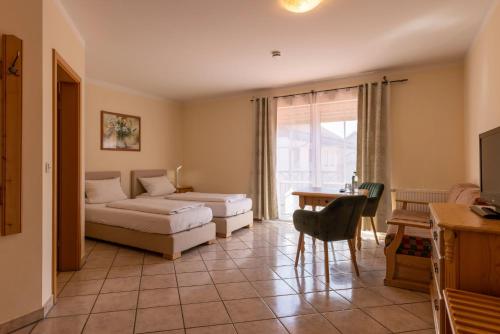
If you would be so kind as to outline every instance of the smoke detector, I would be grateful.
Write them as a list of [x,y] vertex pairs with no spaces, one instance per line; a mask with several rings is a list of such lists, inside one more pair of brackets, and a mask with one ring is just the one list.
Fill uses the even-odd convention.
[[276,58],[281,56],[281,52],[278,50],[275,50],[271,51],[271,54],[273,58]]

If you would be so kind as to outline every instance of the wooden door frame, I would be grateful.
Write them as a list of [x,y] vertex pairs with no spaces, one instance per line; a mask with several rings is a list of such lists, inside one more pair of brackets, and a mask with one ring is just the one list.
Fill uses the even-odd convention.
[[[58,103],[57,99],[58,95],[58,67],[65,71],[77,86],[78,95],[77,93],[78,133],[78,186],[78,192],[81,193],[81,126],[81,78],[63,58],[58,53],[54,48],[52,54],[52,140],[52,292],[54,301],[56,300],[57,292],[57,272],[58,250],[57,252],[58,232]],[[74,223],[78,226],[75,230],[77,234],[76,239],[77,243],[74,256],[79,268],[81,264],[81,204],[77,212],[77,219]]]

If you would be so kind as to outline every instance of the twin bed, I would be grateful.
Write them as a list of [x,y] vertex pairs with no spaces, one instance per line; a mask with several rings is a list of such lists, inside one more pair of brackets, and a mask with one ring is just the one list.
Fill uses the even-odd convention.
[[[250,199],[244,198],[236,198],[230,201],[196,201],[188,199],[201,199],[208,196],[207,200],[214,199],[210,194],[193,193],[175,194],[160,197],[148,196],[139,178],[150,178],[167,175],[165,170],[137,170],[131,172],[131,197],[136,200],[120,200],[115,202],[94,204],[86,202],[85,217],[86,224],[85,235],[89,237],[121,244],[161,253],[166,258],[172,260],[180,257],[183,251],[204,243],[214,243],[216,236],[229,237],[233,231],[246,226],[252,227],[253,222],[252,203]],[[86,172],[86,181],[107,180],[121,178],[120,172]],[[216,200],[218,195],[214,194]]]

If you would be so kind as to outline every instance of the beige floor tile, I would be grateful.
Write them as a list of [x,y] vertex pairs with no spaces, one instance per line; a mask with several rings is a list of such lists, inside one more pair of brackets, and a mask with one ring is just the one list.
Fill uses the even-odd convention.
[[231,250],[246,249],[249,247],[240,241],[230,241],[222,244],[221,243],[222,248],[226,250],[226,251]]
[[160,275],[171,274],[175,273],[174,268],[174,264],[170,262],[166,262],[164,263],[160,263],[144,265],[143,268],[142,275]]
[[286,283],[282,280],[269,280],[267,281],[256,281],[251,283],[261,297],[265,297],[274,296],[294,294],[297,292],[293,289]]
[[144,254],[132,254],[120,255],[121,254],[117,255],[112,264],[113,267],[122,266],[141,265],[143,264]]
[[139,295],[138,304],[138,308],[144,308],[155,307],[176,305],[180,304],[179,299],[179,294],[177,288],[165,288],[167,289],[144,290],[140,291]]
[[136,333],[141,333],[179,329],[183,328],[183,319],[180,306],[169,306],[163,307],[141,309],[137,309],[136,323],[135,327]]
[[167,274],[165,275],[142,276],[140,284],[140,290],[153,289],[166,288],[177,287],[176,274]]
[[406,331],[427,329],[432,326],[430,325],[404,309],[396,305],[392,305],[390,306],[376,307],[364,309],[369,315],[390,330],[394,332],[402,332]]
[[67,282],[71,279],[74,274],[74,272],[72,271],[70,272],[58,272],[57,275],[57,282],[60,283]]
[[315,309],[300,295],[288,295],[284,296],[269,297],[264,298],[265,301],[273,311],[278,317],[285,317],[299,315],[316,313]]
[[380,287],[373,287],[369,289],[381,295],[385,298],[391,301],[396,304],[423,302],[429,300],[429,294],[424,294],[424,293],[407,290],[398,288],[386,286]]
[[285,327],[281,324],[279,320],[275,319],[265,320],[255,321],[240,323],[235,324],[238,334],[262,334],[266,333],[279,334],[287,334]]
[[399,305],[399,306],[408,311],[427,323],[432,326],[434,326],[434,322],[433,315],[432,306],[430,302],[423,302],[419,303],[416,303]]
[[205,264],[208,270],[219,270],[236,269],[237,267],[233,260],[229,259],[221,259],[219,260],[207,260],[206,259]]
[[118,249],[118,246],[113,244],[102,242],[97,242],[94,247],[93,250],[93,252],[107,251],[115,251],[115,253]]
[[241,271],[249,281],[271,280],[272,279],[280,279],[280,277],[273,271],[269,268],[267,267],[263,267],[261,268],[241,269]]
[[12,334],[29,334],[31,333],[33,329],[38,323],[34,323],[23,327],[13,332],[10,333]]
[[282,278],[307,277],[312,275],[306,271],[303,267],[299,266],[296,269],[295,266],[291,265],[292,266],[286,266],[272,267],[271,269]]
[[232,258],[239,258],[256,257],[256,256],[255,252],[251,249],[243,249],[239,250],[231,250],[227,251],[227,254]]
[[142,265],[132,265],[134,266],[130,266],[112,267],[110,270],[107,277],[109,278],[113,278],[130,277],[141,276],[142,269]]
[[219,295],[214,285],[204,285],[200,286],[180,287],[179,290],[180,298],[182,304],[191,304],[207,302],[220,301]]
[[136,310],[129,310],[127,311],[123,311],[113,312],[94,314],[90,315],[84,330],[83,334],[132,334],[134,330],[135,314]]
[[71,281],[66,284],[60,295],[60,297],[78,296],[98,294],[103,284],[104,280],[99,280],[77,281]]
[[307,315],[289,317],[279,319],[291,334],[340,334],[340,332],[333,326],[322,316],[318,314],[313,314]]
[[195,272],[193,273],[185,273],[177,274],[177,282],[179,287],[184,286],[188,286],[205,285],[212,284],[212,280],[208,272]]
[[[330,289],[336,290],[343,289],[348,289],[365,287],[365,285],[355,274],[345,273],[335,273],[332,275],[330,275],[330,281],[329,285]],[[316,276],[321,282],[326,283],[326,279],[325,276]],[[364,273],[361,275],[365,275]]]
[[249,282],[239,282],[235,283],[231,283],[217,284],[216,287],[223,301],[224,300],[228,300],[250,298],[259,297],[257,292],[252,286]]
[[120,292],[139,290],[140,277],[127,277],[123,278],[118,278],[106,279],[101,290],[101,293]]
[[316,278],[312,277],[300,277],[296,278],[284,279],[285,282],[293,288],[296,292],[300,293],[304,293],[318,291],[324,291],[329,289],[327,285],[326,285]]
[[92,258],[88,257],[82,269],[87,269],[104,268],[110,268],[113,262],[113,258],[102,257]]
[[224,303],[233,322],[242,322],[259,320],[270,319],[275,318],[274,314],[264,302],[259,298],[253,298],[249,299],[244,299],[225,301]]
[[69,316],[54,318],[47,318],[39,322],[30,333],[37,334],[80,334],[87,320],[88,315],[80,315],[78,316]]
[[218,251],[209,252],[205,252],[201,253],[201,256],[203,260],[211,260],[226,259],[230,259],[230,257],[226,252],[222,250],[218,250]]
[[365,272],[358,278],[365,286],[370,287],[380,286],[384,286],[385,271],[373,271],[369,272]]
[[385,334],[390,332],[380,324],[362,311],[358,309],[348,310],[335,312],[331,312],[324,314],[330,322],[344,334]]
[[92,310],[92,313],[97,313],[115,311],[119,311],[135,309],[137,305],[138,291],[131,291],[129,292],[122,292],[103,294],[99,295],[95,304]]
[[210,271],[209,273],[214,283],[218,284],[221,283],[228,283],[245,282],[247,279],[239,269],[229,269],[231,270]]
[[370,290],[366,288],[358,288],[360,289],[355,289],[337,290],[337,294],[338,293],[345,298],[358,307],[369,307],[389,305],[393,303],[377,293]]
[[204,327],[192,328],[186,330],[186,334],[237,334],[235,329],[233,325],[232,324],[229,324],[225,325],[220,325]]
[[81,296],[58,298],[57,302],[48,314],[48,317],[55,317],[73,315],[78,315],[89,314],[96,300],[97,296],[95,295],[89,295],[87,296]]
[[106,278],[108,271],[108,269],[99,268],[97,269],[83,269],[77,272],[72,276],[71,281],[71,282],[78,281],[97,280]]
[[175,265],[175,271],[177,274],[181,273],[196,272],[200,272],[207,271],[207,270],[203,261],[191,261],[189,262],[176,262]]
[[173,262],[164,258],[160,255],[154,254],[145,254],[143,263],[144,265],[149,264],[168,263],[170,263]]
[[260,258],[249,258],[233,259],[234,263],[241,269],[265,268],[269,267],[268,266],[264,259],[259,257]]
[[232,323],[229,316],[223,303],[221,302],[210,302],[206,303],[182,305],[182,311],[184,318],[185,328],[208,326],[214,325],[227,324]]
[[340,295],[333,291],[323,291],[321,292],[315,292],[304,294],[304,298],[319,312],[327,312],[343,310],[350,309],[354,306],[347,300]]
[[198,261],[202,261],[202,258],[197,250],[189,250],[191,251],[184,252],[182,253],[182,257],[174,261],[175,262],[181,262]]

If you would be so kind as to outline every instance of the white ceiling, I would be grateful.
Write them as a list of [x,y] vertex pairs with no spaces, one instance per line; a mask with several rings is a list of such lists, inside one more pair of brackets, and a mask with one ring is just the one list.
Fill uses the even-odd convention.
[[[463,55],[469,46],[493,0],[325,0],[314,10],[305,14],[290,13],[281,8],[278,0],[61,0],[86,42],[87,64],[87,77],[162,97],[181,100],[253,89],[267,88],[393,67],[431,62]],[[282,58],[272,59],[270,50],[281,50]]]

